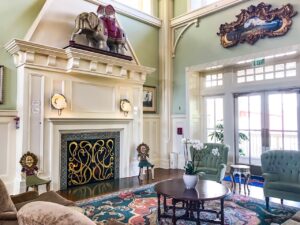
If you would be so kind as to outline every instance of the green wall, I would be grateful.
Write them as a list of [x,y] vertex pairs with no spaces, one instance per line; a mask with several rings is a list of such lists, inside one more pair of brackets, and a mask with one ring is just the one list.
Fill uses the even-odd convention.
[[[24,1],[16,0],[12,0],[8,1],[3,1],[0,6],[0,13],[2,19],[0,22],[0,28],[1,32],[0,39],[0,65],[5,65],[4,80],[4,103],[0,105],[0,110],[7,110],[16,109],[17,79],[15,66],[14,66],[12,57],[7,53],[3,47],[7,42],[14,38],[23,39],[28,30],[44,4],[45,0],[28,0]],[[121,15],[118,15],[120,22],[124,28],[128,38],[142,65],[156,68],[156,70],[153,74],[148,76],[145,84],[158,87],[159,77],[158,73],[159,65],[159,54],[158,50],[159,30],[158,28],[146,24]],[[156,13],[158,10],[158,6],[156,3],[155,8]]]
[[159,41],[159,29],[157,28],[124,16],[118,14],[118,18],[121,24],[125,31],[128,39],[134,50],[139,60],[142,65],[155,68],[157,70],[152,74],[147,76],[146,80],[145,85],[155,86],[158,87],[159,77],[158,73],[159,65],[159,51],[158,47]]
[[[230,58],[260,52],[277,48],[300,44],[300,39],[298,34],[300,33],[300,15],[296,15],[293,19],[293,25],[290,31],[285,36],[276,38],[269,38],[261,39],[252,46],[246,43],[237,45],[239,46],[226,49],[221,46],[220,39],[216,34],[219,30],[220,23],[231,22],[236,20],[235,15],[239,14],[241,9],[245,9],[252,4],[257,5],[262,1],[252,0],[212,14],[208,16],[201,18],[199,27],[191,26],[184,34],[180,40],[176,50],[176,56],[173,61],[174,80],[173,93],[173,114],[182,114],[186,112],[185,105],[185,68],[191,66],[223,59]],[[296,11],[300,12],[300,0],[285,0],[281,1],[271,0],[267,2],[276,8],[291,2]]]
[[174,1],[173,5],[174,3],[173,8],[173,13],[174,17],[176,17],[186,13],[187,11],[187,1],[189,0],[174,0],[173,3]]
[[3,104],[0,105],[0,109],[10,110],[16,108],[16,82],[17,78],[16,73],[16,69],[13,63],[12,57],[7,53],[3,47],[7,42],[14,38],[18,38],[23,39],[27,31],[38,14],[43,5],[46,0],[28,0],[24,1],[16,0],[10,0],[8,1],[1,1],[0,10],[1,19],[0,22],[0,29],[1,33],[0,38],[0,64],[4,66],[4,89],[3,94],[4,100]]

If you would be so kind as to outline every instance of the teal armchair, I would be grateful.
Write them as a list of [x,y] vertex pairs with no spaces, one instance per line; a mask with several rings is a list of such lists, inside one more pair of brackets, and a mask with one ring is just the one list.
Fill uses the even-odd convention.
[[[215,143],[204,143],[204,149],[198,151],[192,148],[192,146],[190,150],[192,159],[194,156],[194,161],[196,168],[196,169],[200,171],[201,175],[199,178],[203,180],[212,180],[220,183],[223,179],[225,175],[228,157],[229,148],[227,145]],[[219,154],[215,155],[214,155],[212,151],[214,149],[218,149]]]
[[269,197],[281,198],[281,203],[285,199],[295,201],[300,201],[300,151],[275,150],[269,150],[271,151],[264,152],[261,156],[261,161],[263,176],[265,179],[264,186],[263,188],[266,201],[266,208],[269,208]]

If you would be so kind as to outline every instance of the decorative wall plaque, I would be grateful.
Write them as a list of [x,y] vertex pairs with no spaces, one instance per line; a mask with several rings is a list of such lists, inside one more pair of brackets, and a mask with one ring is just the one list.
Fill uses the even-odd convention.
[[292,25],[292,17],[296,15],[297,13],[291,4],[286,4],[280,8],[272,9],[270,4],[261,3],[256,6],[253,5],[249,6],[247,10],[243,9],[240,14],[235,17],[237,17],[237,21],[229,23],[221,24],[219,29],[219,33],[216,34],[220,36],[221,44],[224,48],[232,47],[238,44],[246,42],[253,45],[258,39],[266,37],[273,37],[282,36],[286,34]]

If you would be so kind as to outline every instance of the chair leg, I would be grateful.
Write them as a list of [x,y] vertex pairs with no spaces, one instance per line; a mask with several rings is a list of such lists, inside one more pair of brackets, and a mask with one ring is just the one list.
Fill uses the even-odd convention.
[[281,205],[283,205],[283,199],[281,199]]
[[28,192],[29,188],[29,186],[26,186],[26,192]]
[[33,186],[34,191],[37,191],[38,193],[38,186],[36,185]]
[[266,208],[268,211],[269,207],[269,197],[265,197],[266,204]]
[[139,179],[142,180],[143,180],[143,168],[140,168],[139,173]]
[[50,190],[50,183],[47,183],[46,186],[46,191],[49,192]]
[[154,177],[154,167],[151,167],[152,179],[156,179]]

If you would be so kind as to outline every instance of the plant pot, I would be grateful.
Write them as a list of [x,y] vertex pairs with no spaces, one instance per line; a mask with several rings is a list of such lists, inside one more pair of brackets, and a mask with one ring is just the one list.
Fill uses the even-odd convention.
[[190,175],[184,174],[183,177],[183,179],[186,189],[191,189],[195,188],[195,187],[197,184],[199,179],[198,175]]

